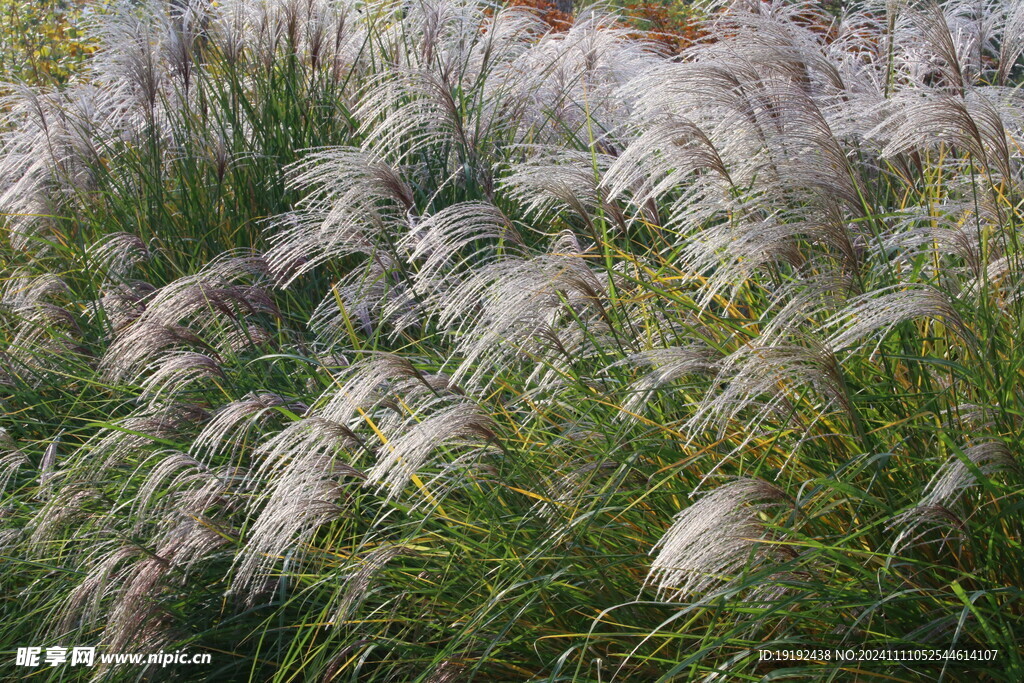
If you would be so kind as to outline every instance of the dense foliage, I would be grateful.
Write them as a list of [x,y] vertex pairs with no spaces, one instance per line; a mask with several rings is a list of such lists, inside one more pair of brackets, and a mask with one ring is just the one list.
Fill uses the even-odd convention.
[[[0,144],[0,496],[0,628],[4,673],[37,678],[440,681],[772,679],[1020,680],[1024,574],[1021,455],[1024,300],[1024,103],[1020,90],[1024,3],[877,1],[836,17],[812,3],[747,0],[711,7],[693,42],[669,46],[599,11],[581,12],[554,27],[529,8],[491,6],[475,0],[225,0],[123,5],[100,20],[88,70],[62,90],[11,85]],[[210,668],[13,668],[16,646],[97,646],[101,652],[210,651]],[[997,662],[759,662],[759,649],[823,647],[998,647]]]
[[89,56],[97,47],[97,43],[88,33],[89,15],[101,14],[108,4],[106,0],[93,1],[86,5],[84,0],[0,0],[0,73],[5,81],[27,81],[40,84],[53,85],[65,84],[83,65]]

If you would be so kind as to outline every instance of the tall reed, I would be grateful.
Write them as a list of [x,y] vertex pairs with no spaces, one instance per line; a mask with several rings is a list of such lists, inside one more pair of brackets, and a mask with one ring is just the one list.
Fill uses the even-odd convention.
[[[997,662],[858,663],[855,676],[893,680],[1023,676],[1021,505],[1022,172],[1024,7],[1014,2],[870,2],[837,18],[804,1],[706,3],[705,38],[674,57],[599,9],[580,12],[566,30],[553,30],[528,10],[467,1],[198,0],[188,4],[130,3],[102,18],[88,77],[57,91],[18,87],[6,101],[0,175],[3,227],[0,305],[0,484],[4,647],[93,645],[114,652],[186,649],[213,653],[211,669],[142,671],[143,675],[264,680],[514,680],[837,679],[852,672],[842,662],[761,662],[763,648],[998,647]],[[40,670],[42,677],[138,678],[140,669]]]

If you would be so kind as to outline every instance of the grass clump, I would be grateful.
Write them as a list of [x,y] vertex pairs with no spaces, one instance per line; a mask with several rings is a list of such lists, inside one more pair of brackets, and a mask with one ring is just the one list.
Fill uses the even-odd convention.
[[[446,0],[412,3],[231,0],[217,3],[123,5],[103,18],[86,75],[61,91],[17,86],[6,101],[0,186],[3,221],[0,322],[3,646],[96,646],[100,652],[211,652],[210,668],[38,668],[37,677],[132,678],[142,675],[259,680],[492,680],[887,679],[1019,678],[1022,598],[1021,502],[1022,152],[1021,58],[1024,11],[1017,3],[878,3],[835,17],[806,2],[739,2],[716,8],[679,56],[596,10],[554,30],[531,10]],[[962,662],[762,662],[759,650],[819,648],[998,648],[998,660]]]

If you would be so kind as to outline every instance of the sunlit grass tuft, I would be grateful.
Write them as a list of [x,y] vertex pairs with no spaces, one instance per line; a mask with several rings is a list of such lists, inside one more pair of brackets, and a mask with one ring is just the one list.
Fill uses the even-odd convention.
[[557,31],[526,9],[442,1],[415,4],[236,1],[126,5],[103,19],[85,77],[61,90],[19,86],[6,101],[0,172],[3,265],[0,269],[0,537],[3,647],[96,646],[100,652],[209,651],[208,669],[38,669],[36,676],[227,678],[233,680],[510,680],[841,679],[853,671],[842,662],[763,662],[758,651],[809,648],[995,648],[999,660],[931,663],[858,662],[855,676],[891,680],[1020,679],[1021,553],[1022,184],[1021,9],[1016,3],[876,3],[836,18],[809,2],[737,3],[711,8],[698,41],[676,56],[601,11],[583,11]]

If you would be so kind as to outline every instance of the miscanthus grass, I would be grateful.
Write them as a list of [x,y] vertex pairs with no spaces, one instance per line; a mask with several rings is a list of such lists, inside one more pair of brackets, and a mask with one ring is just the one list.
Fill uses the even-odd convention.
[[[528,11],[469,1],[226,0],[216,3],[130,3],[103,16],[94,31],[102,45],[81,77],[59,92],[12,84],[2,106],[0,320],[0,586],[5,678],[19,646],[93,646],[116,653],[183,649],[214,654],[210,669],[40,668],[34,678],[438,681],[735,679],[1020,680],[1024,577],[1021,452],[1024,351],[1022,4],[1010,0],[864,3],[836,18],[803,1],[709,3],[704,40],[671,57],[601,10],[580,11],[570,29],[554,32]],[[997,662],[763,663],[758,650],[821,647],[998,648]]]

